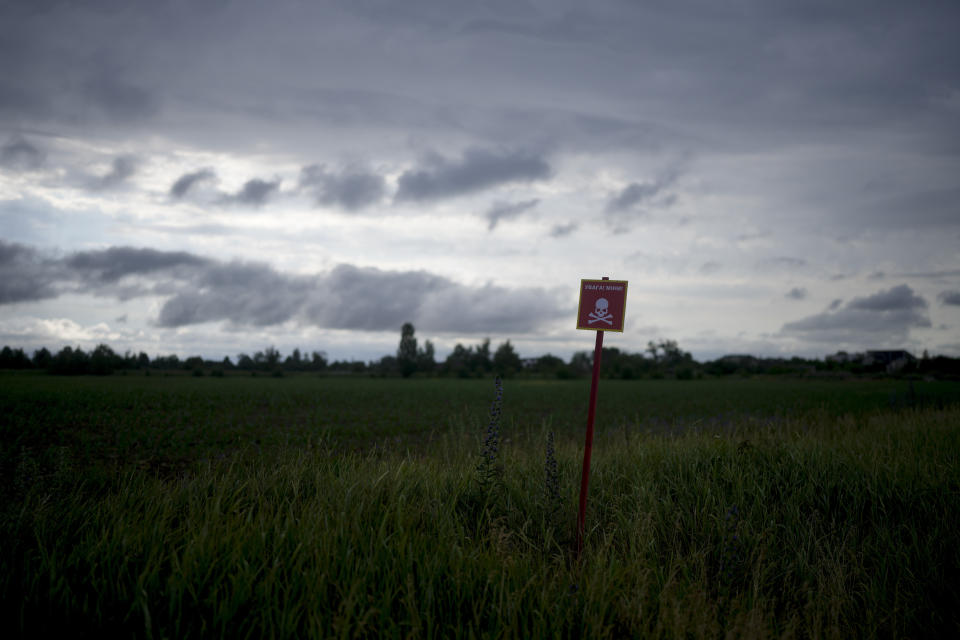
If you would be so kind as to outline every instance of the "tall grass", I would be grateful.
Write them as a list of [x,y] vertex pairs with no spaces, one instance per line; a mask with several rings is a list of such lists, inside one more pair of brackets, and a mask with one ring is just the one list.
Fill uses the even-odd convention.
[[[38,478],[3,508],[0,589],[5,628],[20,636],[101,634],[106,630],[145,637],[719,637],[948,637],[960,629],[960,408],[947,408],[742,420],[723,430],[669,434],[610,429],[597,434],[585,552],[576,560],[573,539],[580,447],[578,433],[560,434],[553,442],[558,500],[544,500],[547,422],[523,430],[505,421],[497,454],[503,465],[494,501],[476,489],[476,459],[486,436],[479,421],[459,420],[427,452],[373,449],[360,453],[288,445],[260,452],[251,447],[218,460],[202,461],[178,476],[163,476],[129,467],[105,481],[86,484],[65,470]],[[556,519],[557,501],[569,512]]]

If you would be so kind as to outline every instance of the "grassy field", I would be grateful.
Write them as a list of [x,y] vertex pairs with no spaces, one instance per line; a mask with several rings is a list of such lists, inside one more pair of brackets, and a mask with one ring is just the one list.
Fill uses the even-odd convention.
[[[490,428],[493,381],[342,378],[51,377],[39,375],[0,375],[0,474],[4,483],[0,530],[0,598],[5,628],[18,635],[100,636],[105,629],[146,637],[746,637],[955,637],[960,631],[960,385],[925,381],[763,379],[602,381],[585,550],[575,555],[574,531],[588,381],[505,380],[502,418]],[[498,442],[488,468],[478,473],[480,455],[492,432]]]

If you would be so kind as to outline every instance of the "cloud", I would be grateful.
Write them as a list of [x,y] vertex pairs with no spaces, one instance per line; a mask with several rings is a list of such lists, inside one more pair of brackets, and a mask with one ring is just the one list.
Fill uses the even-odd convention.
[[699,269],[699,272],[705,275],[713,274],[720,270],[722,266],[719,262],[713,261],[709,261],[702,264]]
[[225,204],[236,203],[255,207],[259,207],[266,203],[274,194],[278,192],[281,182],[279,178],[272,181],[268,181],[257,178],[248,180],[238,192],[234,194],[227,194],[221,198],[221,202]]
[[509,289],[489,285],[478,288],[461,285],[446,278],[422,271],[391,271],[341,264],[325,274],[298,276],[283,274],[263,263],[218,263],[203,272],[188,290],[173,296],[163,305],[158,322],[161,326],[176,327],[206,322],[227,321],[237,325],[269,326],[291,321],[329,328],[368,331],[395,330],[405,322],[413,322],[418,329],[437,332],[477,333],[528,332],[566,312],[555,295],[540,288]]
[[45,154],[21,136],[14,136],[0,148],[0,167],[13,171],[32,171],[41,168],[45,161]]
[[301,169],[299,186],[312,192],[317,204],[337,206],[348,211],[356,211],[372,205],[380,201],[386,193],[386,182],[382,176],[372,173],[355,169],[342,171],[337,174],[329,172],[321,165],[312,165]]
[[874,341],[893,342],[906,340],[911,328],[927,328],[932,325],[926,312],[928,304],[907,285],[900,285],[887,290],[882,290],[870,296],[856,298],[844,305],[832,304],[829,311],[784,324],[780,332],[801,335],[826,342],[861,341]]
[[54,285],[57,279],[57,265],[45,259],[33,248],[15,243],[8,243],[0,238],[0,305],[57,297],[58,293]]
[[329,328],[373,331],[394,330],[408,321],[427,331],[459,333],[531,332],[569,312],[560,293],[538,287],[508,288],[489,284],[473,288],[425,271],[390,271],[342,264],[325,273],[305,275],[283,273],[262,262],[220,261],[181,251],[163,251],[147,248],[119,247],[77,252],[58,259],[43,259],[33,247],[0,242],[0,304],[57,297],[63,293],[82,293],[126,299],[147,296],[164,296],[156,322],[160,327],[175,328],[211,322],[227,322],[236,326],[265,327],[290,322]]
[[84,281],[98,283],[112,283],[127,276],[148,274],[184,266],[195,267],[209,265],[210,261],[190,253],[179,251],[161,251],[148,248],[112,247],[107,249],[76,252],[63,260],[63,264],[69,269],[79,274]]
[[960,306],[960,290],[950,290],[939,293],[938,298],[943,305]]
[[900,277],[936,280],[952,279],[960,275],[960,269],[953,270],[932,271],[924,272],[910,272],[898,274]]
[[268,326],[282,323],[294,318],[316,291],[316,284],[312,278],[281,274],[266,264],[235,261],[226,263],[211,262],[194,271],[177,284],[179,290],[163,304],[157,322],[161,327],[178,327],[208,322],[227,321],[237,325],[256,326]]
[[860,309],[883,312],[905,310],[919,308],[928,308],[925,300],[914,293],[908,285],[899,285],[888,290],[882,291],[867,297],[857,298],[848,303],[848,307],[855,309]]
[[172,199],[181,199],[197,184],[208,181],[216,180],[216,173],[210,168],[203,168],[196,171],[185,174],[176,180],[170,188],[169,195]]
[[549,232],[549,236],[556,238],[566,237],[576,231],[579,225],[574,222],[570,222],[570,223],[554,225]]
[[768,271],[772,269],[795,270],[804,267],[808,264],[805,259],[786,256],[780,256],[761,260],[756,266],[758,270]]
[[616,213],[633,209],[639,205],[650,205],[665,208],[675,203],[675,196],[671,194],[656,202],[654,200],[656,196],[662,193],[664,189],[669,183],[656,182],[638,183],[634,182],[630,184],[609,200],[605,209],[609,213]]
[[667,191],[670,186],[674,184],[682,172],[677,165],[666,169],[655,179],[645,182],[632,182],[619,191],[609,197],[604,209],[608,224],[612,226],[615,233],[624,233],[629,231],[629,222],[637,216],[642,215],[652,209],[668,209],[676,203],[677,198],[676,194]]
[[545,159],[539,155],[522,152],[508,152],[500,153],[474,148],[466,151],[461,159],[454,161],[435,154],[430,156],[424,161],[425,167],[406,171],[399,177],[396,201],[428,201],[459,196],[506,184],[518,182],[525,183],[549,179],[552,174],[552,169]]
[[797,300],[802,300],[806,298],[808,294],[807,290],[802,287],[795,287],[788,291],[785,295],[786,298]]
[[82,95],[90,103],[94,105],[110,120],[127,123],[142,120],[158,112],[158,101],[156,96],[149,91],[120,79],[118,71],[103,69],[93,76],[82,86]]
[[88,187],[93,190],[107,190],[115,188],[119,186],[135,173],[139,162],[136,156],[129,155],[115,157],[112,163],[111,168],[105,175],[91,178],[88,182]]
[[539,199],[532,199],[513,203],[498,201],[493,203],[484,216],[488,221],[488,231],[493,231],[501,220],[508,220],[516,218],[535,207],[539,204]]
[[960,188],[952,187],[944,189],[931,189],[899,194],[879,201],[873,202],[858,211],[854,221],[868,224],[872,227],[882,227],[913,230],[919,228],[946,229],[960,227]]

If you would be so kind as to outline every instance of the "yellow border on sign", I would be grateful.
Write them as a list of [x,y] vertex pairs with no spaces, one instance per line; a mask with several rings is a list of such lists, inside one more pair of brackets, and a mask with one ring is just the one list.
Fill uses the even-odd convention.
[[[576,329],[580,330],[603,331],[623,332],[625,327],[625,319],[626,303],[628,288],[628,281],[624,280],[583,279],[581,279],[581,285],[578,296],[577,324]],[[624,285],[623,316],[623,321],[621,324],[621,329],[590,327],[583,327],[579,326],[580,313],[581,309],[583,285],[586,283],[594,283],[615,284],[619,283]]]

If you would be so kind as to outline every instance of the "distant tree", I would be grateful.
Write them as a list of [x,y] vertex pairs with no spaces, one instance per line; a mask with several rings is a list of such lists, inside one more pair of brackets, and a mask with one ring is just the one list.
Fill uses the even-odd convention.
[[276,369],[281,359],[281,355],[279,351],[272,346],[269,346],[264,353],[264,359],[266,366],[270,369]]
[[237,368],[241,370],[248,371],[255,369],[255,363],[253,359],[248,355],[244,353],[239,353],[237,356]]
[[284,368],[291,371],[297,371],[302,369],[305,362],[302,358],[299,348],[295,348],[291,354],[284,360]]
[[571,373],[569,369],[562,359],[551,354],[546,354],[536,359],[533,369],[534,373],[543,376],[565,378],[570,377]]
[[490,351],[490,341],[488,337],[484,341],[474,347],[466,347],[458,343],[439,369],[443,375],[454,375],[460,377],[479,377],[492,372],[493,366]]
[[180,359],[175,353],[168,356],[161,356],[159,355],[155,357],[152,363],[152,367],[157,369],[166,370],[178,369],[180,366]]
[[435,354],[434,346],[430,340],[426,340],[423,347],[417,350],[417,370],[428,374],[433,372],[436,367]]
[[311,369],[315,371],[322,371],[326,369],[328,364],[326,354],[321,351],[313,351],[311,355]]
[[473,349],[470,359],[469,369],[472,376],[479,377],[491,372],[493,368],[489,338],[486,338]]
[[396,375],[397,371],[401,371],[399,361],[395,356],[385,355],[379,361],[370,364],[368,368],[372,370],[375,375],[386,376]]
[[658,345],[652,341],[648,341],[648,344],[645,351],[650,354],[650,358],[655,362],[657,362],[659,358],[658,357]]
[[142,369],[149,368],[150,364],[150,359],[147,353],[141,351],[137,357],[137,366]]
[[572,373],[577,376],[589,375],[591,373],[593,365],[593,354],[585,351],[578,351],[573,354],[570,361],[569,366]]
[[32,364],[29,357],[25,353],[22,348],[13,349],[5,345],[0,353],[0,369],[25,369],[30,368]]
[[417,369],[417,340],[415,336],[415,329],[412,323],[407,322],[402,325],[400,342],[397,350],[396,359],[399,370],[403,377],[410,377]]
[[469,377],[470,373],[470,362],[473,352],[472,347],[468,348],[459,343],[457,343],[452,351],[447,357],[442,367],[442,372],[446,375],[453,375],[459,377]]
[[122,360],[107,344],[100,344],[90,353],[89,364],[90,372],[96,375],[109,375],[122,364]]
[[53,358],[52,353],[45,347],[42,348],[34,352],[33,363],[36,368],[47,369],[49,368]]
[[507,340],[499,346],[493,356],[492,362],[494,370],[500,375],[504,377],[510,377],[519,371],[522,367],[521,359],[514,349],[509,340]]
[[79,347],[73,350],[70,346],[66,346],[54,356],[50,370],[54,373],[64,375],[79,375],[89,373],[89,356]]

